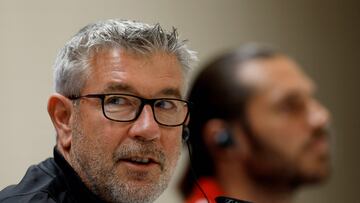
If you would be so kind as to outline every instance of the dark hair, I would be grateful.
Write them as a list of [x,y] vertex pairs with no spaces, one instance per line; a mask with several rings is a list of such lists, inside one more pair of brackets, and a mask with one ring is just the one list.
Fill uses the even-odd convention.
[[[198,178],[203,177],[210,177],[215,175],[213,160],[204,142],[202,134],[203,126],[211,119],[215,118],[222,119],[226,121],[231,121],[237,118],[244,125],[246,121],[245,111],[247,102],[251,94],[251,89],[236,78],[235,74],[237,69],[242,67],[242,64],[248,61],[258,59],[268,59],[280,54],[272,48],[267,46],[255,44],[249,44],[243,46],[236,50],[222,55],[217,58],[203,68],[196,78],[190,90],[188,99],[192,102],[189,125],[190,133],[189,141],[191,148],[192,164]],[[194,183],[194,177],[189,166],[180,186],[181,191],[184,197],[188,197],[193,189]]]

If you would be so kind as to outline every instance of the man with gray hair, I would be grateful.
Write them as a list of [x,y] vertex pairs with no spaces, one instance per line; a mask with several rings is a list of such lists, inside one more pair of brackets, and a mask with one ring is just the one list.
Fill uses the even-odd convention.
[[178,160],[182,143],[182,134],[188,119],[188,102],[182,99],[185,93],[186,75],[196,57],[193,51],[189,50],[184,42],[180,40],[175,29],[170,32],[166,31],[159,25],[150,25],[138,22],[118,20],[107,20],[88,25],[79,31],[65,46],[60,52],[54,65],[55,93],[50,96],[48,103],[48,111],[56,131],[56,145],[54,149],[54,158],[50,158],[37,165],[31,166],[20,183],[6,188],[0,192],[0,202],[124,202],[140,203],[145,202],[153,202],[166,188]]

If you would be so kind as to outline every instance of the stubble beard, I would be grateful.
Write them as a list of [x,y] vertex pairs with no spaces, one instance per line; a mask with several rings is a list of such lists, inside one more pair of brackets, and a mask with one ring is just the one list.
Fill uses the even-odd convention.
[[[324,176],[315,175],[316,173],[311,175],[306,172],[300,170],[301,164],[300,160],[287,158],[287,156],[279,151],[268,143],[260,139],[258,135],[254,133],[254,131],[250,129],[250,139],[253,151],[253,155],[245,164],[249,175],[263,185],[268,185],[274,187],[277,185],[281,187],[288,187],[291,191],[295,190],[304,185],[320,183],[327,179],[328,175]],[[308,150],[304,144],[303,151],[297,156],[303,156],[305,151]],[[327,129],[321,129],[321,131],[329,136],[329,133]],[[329,171],[330,166],[325,166]]]
[[[95,194],[106,201],[114,203],[147,203],[155,201],[167,187],[175,168],[180,155],[180,149],[176,156],[176,160],[171,160],[169,164],[169,160],[165,160],[165,155],[157,155],[163,157],[164,161],[160,176],[153,180],[149,181],[145,184],[138,185],[134,182],[125,180],[118,175],[117,171],[116,164],[106,163],[101,153],[94,153],[94,150],[99,146],[89,142],[83,132],[79,114],[76,114],[72,127],[73,136],[72,149],[70,155],[72,161],[71,165],[81,178],[87,187]],[[119,147],[114,153],[112,157],[117,157],[116,153],[127,153],[128,148]],[[154,151],[154,147],[146,151],[148,152],[146,153],[159,154],[159,151]],[[133,177],[136,176],[141,179],[142,174],[131,174],[127,174]],[[95,150],[97,152],[102,152],[99,150]],[[146,148],[146,146],[141,148]]]

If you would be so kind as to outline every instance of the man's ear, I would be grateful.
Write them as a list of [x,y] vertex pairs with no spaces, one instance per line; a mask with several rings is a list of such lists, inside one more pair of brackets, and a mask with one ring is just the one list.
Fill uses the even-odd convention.
[[48,107],[47,107],[49,115],[55,128],[57,135],[57,144],[59,148],[59,150],[69,151],[71,146],[72,135],[71,128],[71,117],[73,112],[73,108],[72,101],[60,94],[56,93],[52,94],[54,95],[51,95],[48,101]]
[[[213,157],[217,157],[218,160],[224,160],[226,159],[233,160],[241,157],[242,159],[247,157],[249,153],[249,143],[242,129],[239,124],[234,123],[230,122],[230,123],[222,119],[211,119],[205,124],[203,130],[202,128],[202,133],[204,137],[204,140],[209,150]],[[229,139],[231,139],[231,143],[227,143],[226,148],[224,145],[223,147],[219,146],[219,142],[221,138],[219,136],[226,133]]]
[[224,120],[220,119],[209,119],[211,120],[207,121],[202,130],[202,133],[204,137],[204,140],[206,144],[210,151],[214,151],[212,152],[215,153],[217,152],[213,150],[218,150],[218,143],[216,142],[217,138],[217,136],[226,130],[226,123]]
[[185,122],[185,124],[183,125],[187,126],[188,126],[188,125],[190,121],[190,114],[189,114],[186,119]]

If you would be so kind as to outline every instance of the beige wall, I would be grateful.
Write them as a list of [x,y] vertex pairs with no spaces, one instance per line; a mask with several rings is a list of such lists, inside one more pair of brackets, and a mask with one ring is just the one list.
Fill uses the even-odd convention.
[[[56,54],[68,38],[90,21],[109,18],[128,18],[151,22],[159,22],[169,27],[173,25],[177,27],[183,37],[190,39],[190,46],[198,51],[202,63],[218,52],[234,47],[245,41],[257,41],[275,44],[292,55],[304,65],[306,71],[317,81],[319,88],[319,98],[331,109],[336,132],[335,171],[332,179],[323,187],[310,188],[300,194],[298,202],[358,202],[358,194],[357,184],[360,180],[359,151],[360,135],[359,118],[359,87],[358,76],[360,72],[356,63],[360,56],[359,48],[360,42],[359,20],[360,8],[354,1],[288,1],[268,0],[264,1],[244,0],[186,0],[180,1],[150,0],[126,1],[116,0],[100,1],[96,0],[60,1],[39,0],[31,1],[0,0],[0,146],[0,189],[9,184],[18,182],[29,165],[41,161],[52,154],[52,148],[55,142],[54,130],[46,112],[47,97],[52,93],[52,65]],[[171,189],[157,202],[179,202]]]

